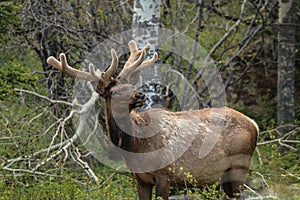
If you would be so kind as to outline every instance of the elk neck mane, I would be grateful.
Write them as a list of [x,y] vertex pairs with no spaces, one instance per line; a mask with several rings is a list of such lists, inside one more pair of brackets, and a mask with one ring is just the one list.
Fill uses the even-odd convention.
[[149,111],[142,111],[138,112],[133,109],[132,110],[126,109],[118,109],[118,113],[114,113],[112,107],[112,102],[111,97],[105,98],[106,106],[106,124],[109,138],[113,144],[125,150],[130,152],[134,152],[136,147],[148,141],[148,140],[152,140],[154,136],[142,138],[135,134],[139,134],[138,127],[143,127],[149,124],[151,120],[149,115]]
[[116,122],[118,121],[122,121],[126,126],[126,130],[131,129],[129,130],[133,130],[132,122],[126,115],[128,116],[128,113],[122,112],[124,113],[118,113],[118,119],[117,121],[115,117],[112,110],[111,99],[111,97],[107,97],[105,103],[106,101],[106,124],[109,138],[113,144],[127,151],[129,151],[132,143],[132,136],[122,130],[125,130],[121,127],[118,127],[122,124]]

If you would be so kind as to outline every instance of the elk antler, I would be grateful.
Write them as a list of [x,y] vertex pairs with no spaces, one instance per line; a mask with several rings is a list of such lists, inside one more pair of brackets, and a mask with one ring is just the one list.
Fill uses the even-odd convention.
[[[111,53],[112,59],[110,67],[104,72],[95,71],[94,65],[91,62],[89,65],[89,72],[86,72],[78,70],[69,66],[66,58],[65,54],[61,53],[60,56],[60,61],[55,58],[51,56],[47,59],[47,63],[59,70],[73,77],[77,77],[89,81],[96,82],[100,82],[102,86],[107,87],[111,81],[111,78],[115,72],[117,68],[118,64],[118,58],[116,53],[112,48]],[[143,49],[139,50],[138,49],[135,41],[131,40],[128,44],[130,51],[130,57],[126,62],[124,67],[117,77],[117,79],[123,78],[127,79],[127,77],[136,72],[144,68],[153,63],[155,63],[158,58],[158,54],[154,53],[153,57],[145,62],[144,60],[146,55],[150,48],[150,45],[146,45]]]
[[158,58],[158,54],[155,52],[152,58],[146,61],[144,61],[146,55],[150,48],[150,45],[146,45],[143,49],[139,50],[138,51],[137,45],[135,41],[131,40],[128,44],[130,51],[130,56],[126,62],[123,69],[122,70],[119,74],[117,78],[119,79],[122,78],[127,78],[129,75],[141,70],[149,65],[154,63],[156,62]]
[[94,65],[91,62],[89,65],[89,72],[86,72],[78,70],[69,66],[67,62],[65,54],[61,53],[60,56],[60,61],[59,61],[51,55],[47,60],[47,63],[54,67],[55,68],[73,77],[77,77],[85,80],[94,82],[95,81],[99,81],[103,83],[106,87],[111,81],[111,77],[115,72],[117,68],[118,64],[118,58],[115,51],[112,48],[111,52],[112,60],[110,67],[104,72],[101,72],[95,71]]

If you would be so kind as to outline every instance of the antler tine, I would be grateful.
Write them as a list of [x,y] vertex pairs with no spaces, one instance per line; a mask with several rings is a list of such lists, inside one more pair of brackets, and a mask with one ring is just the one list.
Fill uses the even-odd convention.
[[134,53],[138,51],[137,45],[135,41],[134,40],[130,40],[132,41],[129,41],[128,45],[131,53]]
[[78,70],[73,68],[68,65],[66,57],[64,53],[61,53],[60,56],[60,61],[59,61],[55,58],[52,56],[51,56],[47,59],[47,63],[53,67],[73,77],[78,77],[78,78],[90,81],[94,80],[90,73]]
[[110,82],[110,80],[113,75],[116,71],[118,66],[118,58],[116,53],[114,49],[111,49],[111,55],[112,59],[110,67],[108,68],[106,72],[104,72],[102,76],[105,81]]
[[149,44],[144,47],[143,49],[139,50],[138,51],[137,45],[135,41],[131,40],[128,44],[130,51],[130,56],[126,62],[123,69],[119,74],[117,78],[122,78],[126,77],[132,73],[136,71],[140,70],[144,68],[150,64],[155,62],[158,58],[158,56],[156,52],[153,57],[150,60],[143,62],[146,56],[146,55],[150,48],[150,46]]
[[89,71],[90,75],[96,79],[97,78],[98,78],[97,74],[96,74],[94,65],[91,63],[89,65]]
[[123,69],[125,71],[129,69],[130,68],[132,68],[132,63],[136,62],[136,61],[142,53],[144,49],[145,51],[146,49],[147,53],[150,48],[150,46],[148,45],[142,50],[138,50],[136,42],[133,40],[131,40],[128,44],[130,52],[130,56],[126,62]]
[[152,64],[154,64],[158,59],[158,55],[156,51],[155,53],[154,53],[152,58],[146,61],[142,62],[142,64],[137,67],[134,71],[138,71],[142,70],[142,69],[147,67]]
[[[134,40],[130,40],[132,41],[129,41],[128,45],[131,53],[136,53],[136,52],[140,53],[142,51],[140,50],[138,50],[136,42]],[[142,50],[145,50],[147,54],[148,50],[149,52],[150,46],[148,43]]]

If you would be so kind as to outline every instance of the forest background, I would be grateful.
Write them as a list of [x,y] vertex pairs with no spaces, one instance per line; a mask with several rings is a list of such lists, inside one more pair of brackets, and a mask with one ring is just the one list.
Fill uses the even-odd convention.
[[[46,64],[46,59],[50,56],[58,57],[61,52],[67,53],[71,66],[78,68],[85,57],[96,45],[112,36],[139,26],[133,19],[134,15],[141,14],[137,5],[143,1],[126,0],[122,1],[98,0],[52,0],[48,1],[22,0],[5,0],[0,2],[0,170],[0,199],[138,199],[134,181],[129,173],[116,171],[102,164],[90,155],[80,139],[74,138],[77,126],[74,122],[72,98],[74,81]],[[254,155],[250,172],[245,185],[249,199],[300,199],[300,93],[299,40],[300,36],[298,0],[277,1],[273,0],[209,0],[205,1],[187,0],[152,1],[160,7],[157,25],[188,36],[198,42],[209,54],[222,76],[226,90],[227,105],[244,113],[255,120],[260,128],[258,145]],[[206,107],[210,105],[209,92],[195,69],[191,68],[189,62],[174,54],[161,51],[159,61],[171,65],[185,76],[195,88]],[[216,199],[223,195],[218,185],[201,189],[173,189],[171,194],[192,194],[205,199]],[[172,97],[168,97],[169,109],[177,110],[176,103],[171,101]],[[105,132],[104,115],[99,115],[99,122]]]

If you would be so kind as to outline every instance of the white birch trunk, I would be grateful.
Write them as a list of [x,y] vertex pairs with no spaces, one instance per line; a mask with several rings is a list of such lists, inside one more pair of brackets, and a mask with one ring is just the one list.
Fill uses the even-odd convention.
[[[137,43],[139,49],[150,43],[151,47],[146,59],[152,57],[155,51],[156,53],[158,48],[159,42],[159,36],[160,16],[161,0],[135,0],[134,2],[133,29],[133,38]],[[140,82],[144,84],[143,88],[148,95],[150,102],[149,101],[144,109],[152,107],[156,107],[161,104],[160,91],[160,87],[157,87],[159,83],[160,77],[160,69],[157,65],[151,68],[147,68],[141,75],[140,78]]]

